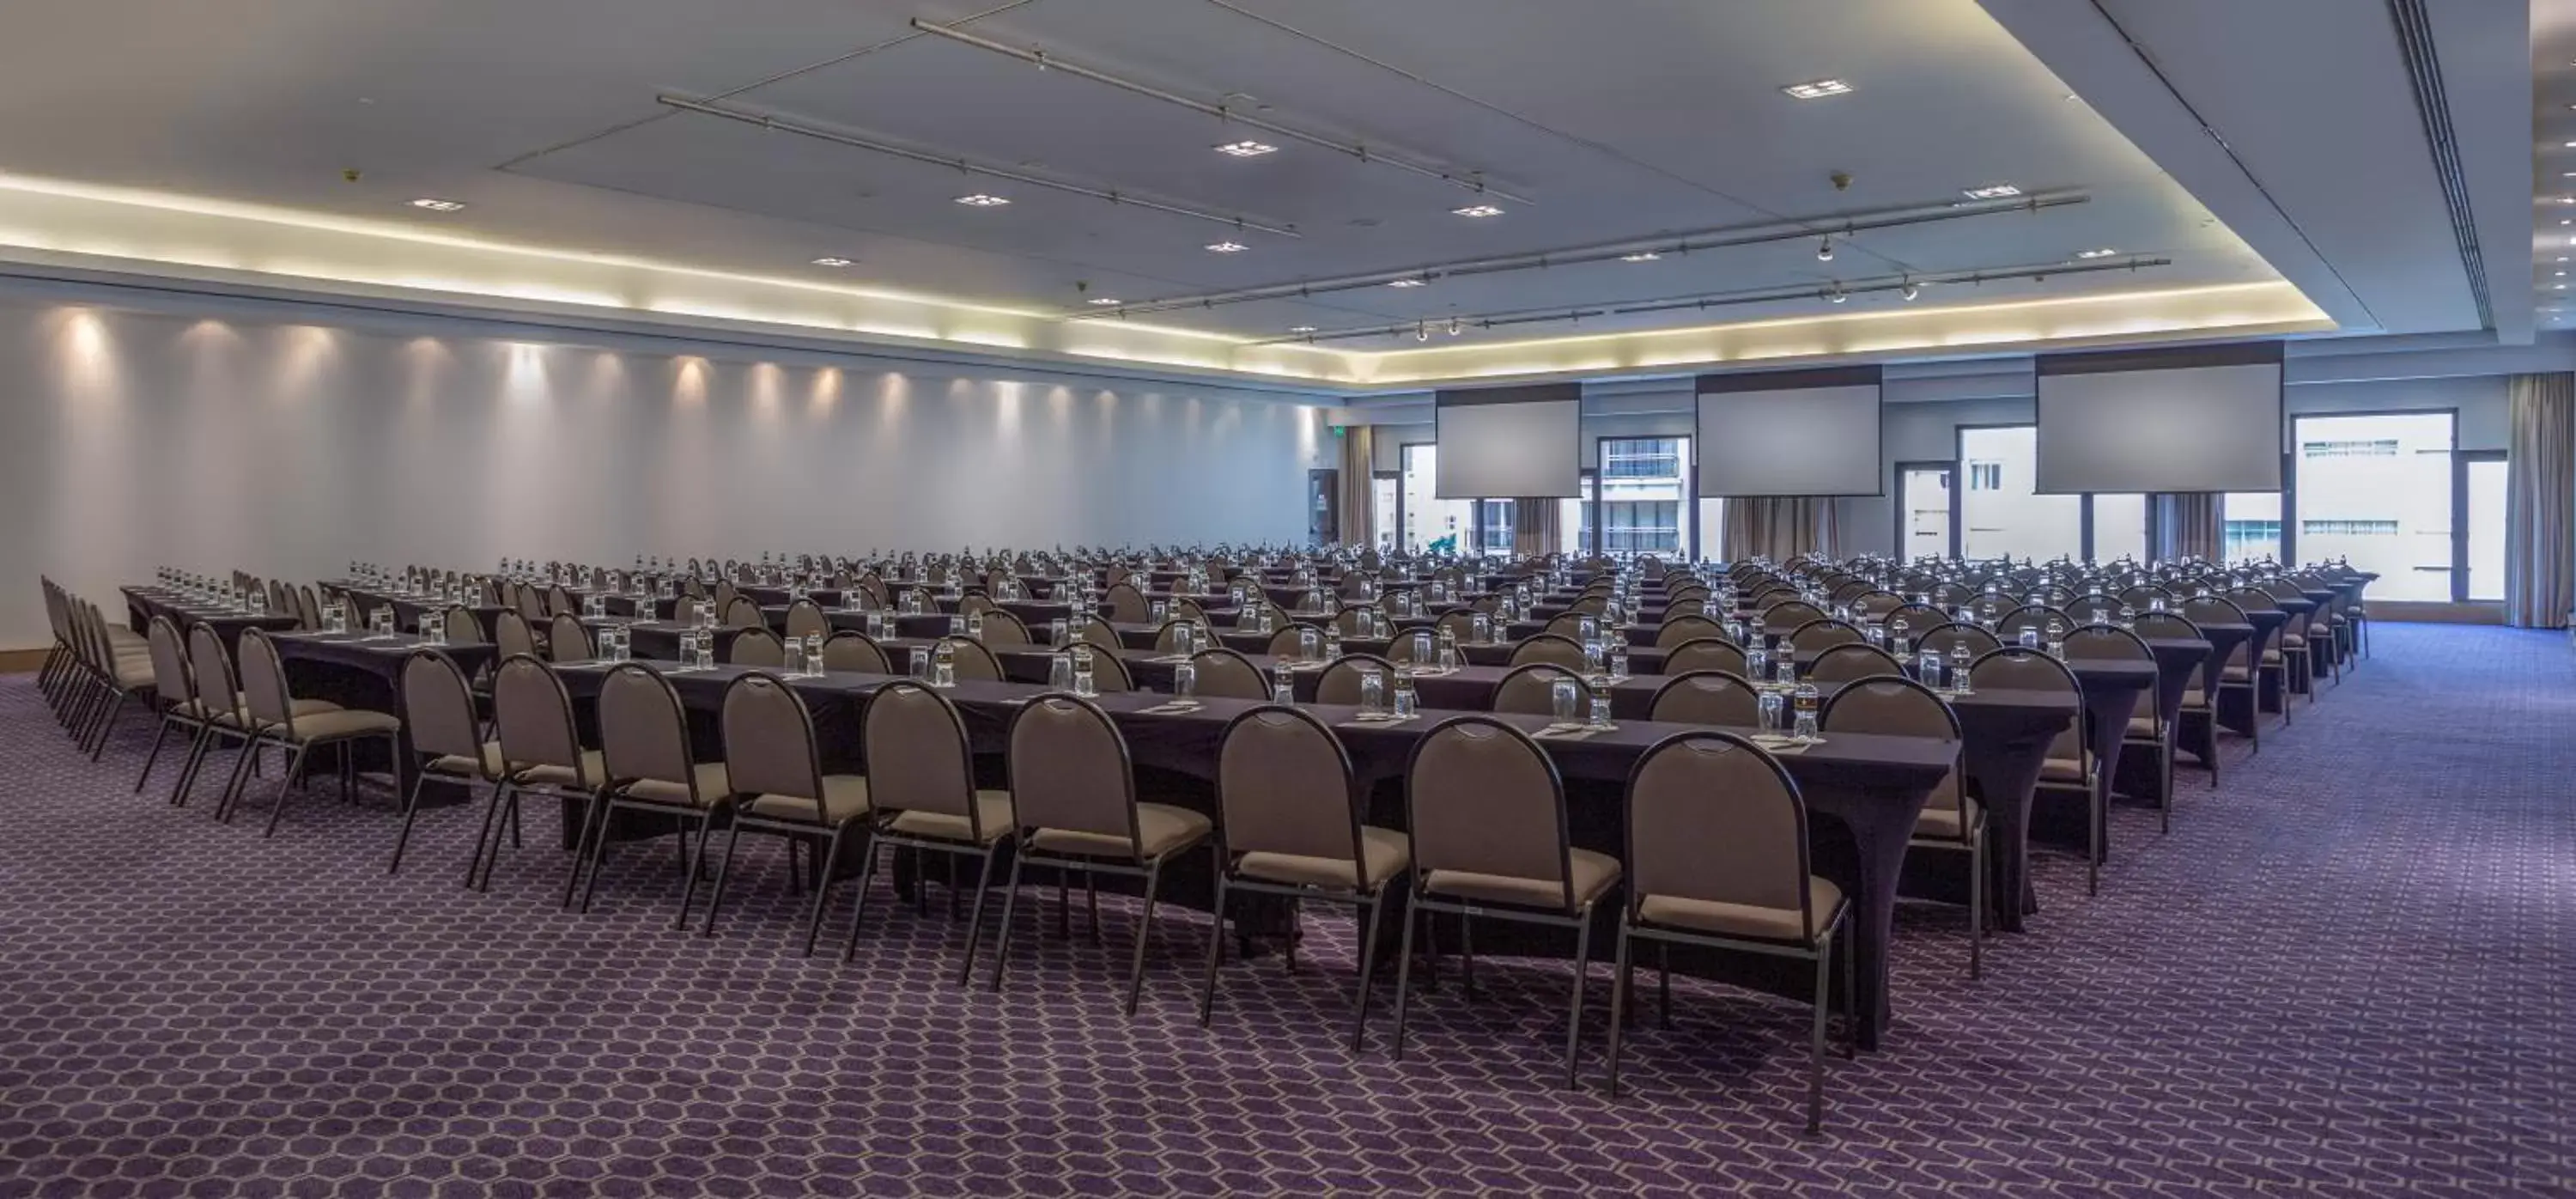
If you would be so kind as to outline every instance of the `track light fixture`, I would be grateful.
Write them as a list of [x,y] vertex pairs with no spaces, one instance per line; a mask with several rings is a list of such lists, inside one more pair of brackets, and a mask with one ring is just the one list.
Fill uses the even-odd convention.
[[1916,299],[1920,293],[1920,285],[1909,279],[1902,286],[1900,292],[1903,299],[1910,302]]
[[1839,284],[1835,284],[1827,294],[1828,301],[1835,304],[1845,303],[1849,297]]
[[1459,318],[1453,316],[1448,323],[1447,332],[1449,336],[1454,337],[1460,336],[1463,332],[1463,327]]
[[1835,257],[1830,237],[1821,239],[1816,254],[1817,260],[1830,262]]
[[1427,342],[1429,335],[1427,325],[1417,322],[1416,335],[1417,342]]

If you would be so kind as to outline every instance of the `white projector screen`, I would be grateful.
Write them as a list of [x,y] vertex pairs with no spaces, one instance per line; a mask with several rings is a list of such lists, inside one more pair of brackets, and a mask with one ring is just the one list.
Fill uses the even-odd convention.
[[2036,491],[2043,494],[2091,492],[2270,492],[2282,489],[2283,375],[2279,361],[2157,369],[2039,374],[2036,379]]
[[1444,499],[1535,497],[1571,498],[1580,495],[1580,386],[1550,386],[1439,393],[1436,399],[1436,497]]
[[1696,397],[1700,496],[1752,498],[1880,495],[1884,490],[1881,444],[1881,384],[1875,383],[1716,392],[1704,391]]

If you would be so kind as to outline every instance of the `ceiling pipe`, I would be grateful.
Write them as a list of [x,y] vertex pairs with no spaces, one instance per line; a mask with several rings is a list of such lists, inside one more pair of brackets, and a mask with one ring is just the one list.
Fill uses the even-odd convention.
[[[1627,304],[1612,304],[1581,308],[1529,310],[1454,318],[1465,326],[1481,329],[1605,316],[1695,310],[1777,301],[1902,291],[1905,286],[1957,285],[2027,279],[2042,280],[2053,275],[2068,275],[2171,266],[2172,259],[2160,257],[2133,257],[2125,259],[1927,274],[1888,276],[1865,281],[1814,286],[1788,287]],[[1391,335],[1412,331],[1421,321],[1408,321],[1358,328],[1274,337],[1245,343],[1252,345],[1296,344]]]
[[1617,260],[1642,251],[1672,256],[1702,250],[1746,246],[1925,224],[2011,212],[2026,212],[2090,202],[2090,195],[2078,189],[2035,194],[2003,200],[1970,201],[1751,225],[1724,226],[1649,239],[1635,239],[1410,268],[1131,303],[1115,309],[1064,312],[1064,319],[1106,318],[1274,299],[1293,299],[1387,285],[1397,280],[1471,276]]
[[1356,142],[1344,142],[1234,111],[1224,105],[1213,104],[1052,57],[1042,50],[1025,50],[950,26],[914,18],[910,25],[920,32],[1032,64],[1043,70],[1059,71],[1206,115],[1355,158],[1363,162],[1389,166],[1434,179],[1477,193],[1518,204],[1533,205],[1535,201],[1488,184],[1480,172],[1460,174],[1412,161]]
[[809,124],[794,118],[668,93],[657,95],[657,102],[673,108],[955,170],[970,175],[999,179],[1039,188],[1100,199],[1120,205],[1151,210],[1226,226],[1238,230],[1255,230],[1291,239],[1302,236],[1294,227],[1272,224],[1115,191],[1095,188],[1012,169],[981,164],[966,159],[945,157],[909,147]]

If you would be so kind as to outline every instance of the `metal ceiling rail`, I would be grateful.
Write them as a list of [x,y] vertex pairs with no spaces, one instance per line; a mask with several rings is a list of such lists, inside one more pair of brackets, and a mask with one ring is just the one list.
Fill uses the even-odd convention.
[[1042,50],[1026,50],[948,26],[914,17],[910,26],[921,32],[1032,64],[1043,70],[1059,71],[1219,119],[1355,158],[1363,162],[1393,167],[1512,203],[1530,205],[1536,201],[1487,184],[1481,172],[1458,173],[1427,165],[1356,142],[1346,142],[1238,112],[1222,104],[1213,104],[1054,57]]
[[1948,286],[2122,270],[2136,270],[2173,265],[2171,258],[2133,256],[2122,259],[1899,275],[1820,286],[1786,287],[1659,300],[1422,319],[1263,339],[1246,343],[1252,345],[1292,344],[1410,334],[1427,341],[1429,333],[1449,330],[1484,329],[1607,316],[1704,309],[1768,302],[1901,291],[1905,287]]
[[1293,299],[1387,285],[1406,278],[1426,282],[1446,277],[1482,275],[1615,260],[1639,253],[1678,255],[1697,251],[1835,236],[2013,212],[2026,212],[2090,202],[2089,194],[2080,190],[2060,190],[1998,200],[1960,202],[1721,227],[1550,250],[1287,283],[1194,296],[1172,297],[1062,314],[1067,319],[1100,319],[1273,299]]
[[1255,230],[1292,239],[1303,236],[1292,226],[1273,224],[1117,191],[1086,186],[1010,168],[989,165],[811,124],[790,116],[722,104],[666,92],[655,97],[659,103],[680,110],[727,119],[772,130],[960,171],[966,174],[1006,180],[1030,186],[1105,200],[1114,204],[1157,211],[1226,226],[1238,230]]

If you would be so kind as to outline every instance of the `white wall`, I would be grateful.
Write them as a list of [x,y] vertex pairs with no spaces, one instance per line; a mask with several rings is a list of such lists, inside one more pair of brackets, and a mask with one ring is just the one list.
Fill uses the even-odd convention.
[[0,285],[0,563],[0,646],[31,647],[47,640],[36,575],[43,572],[117,610],[116,584],[146,579],[162,564],[213,574],[236,568],[300,581],[339,574],[351,559],[478,568],[505,556],[623,562],[639,554],[688,556],[1165,541],[1303,541],[1307,469],[1334,465],[1320,407],[1266,392],[840,355],[759,351],[662,339],[602,336],[595,347],[496,338],[490,325],[396,319],[246,302],[109,307],[119,296]]

